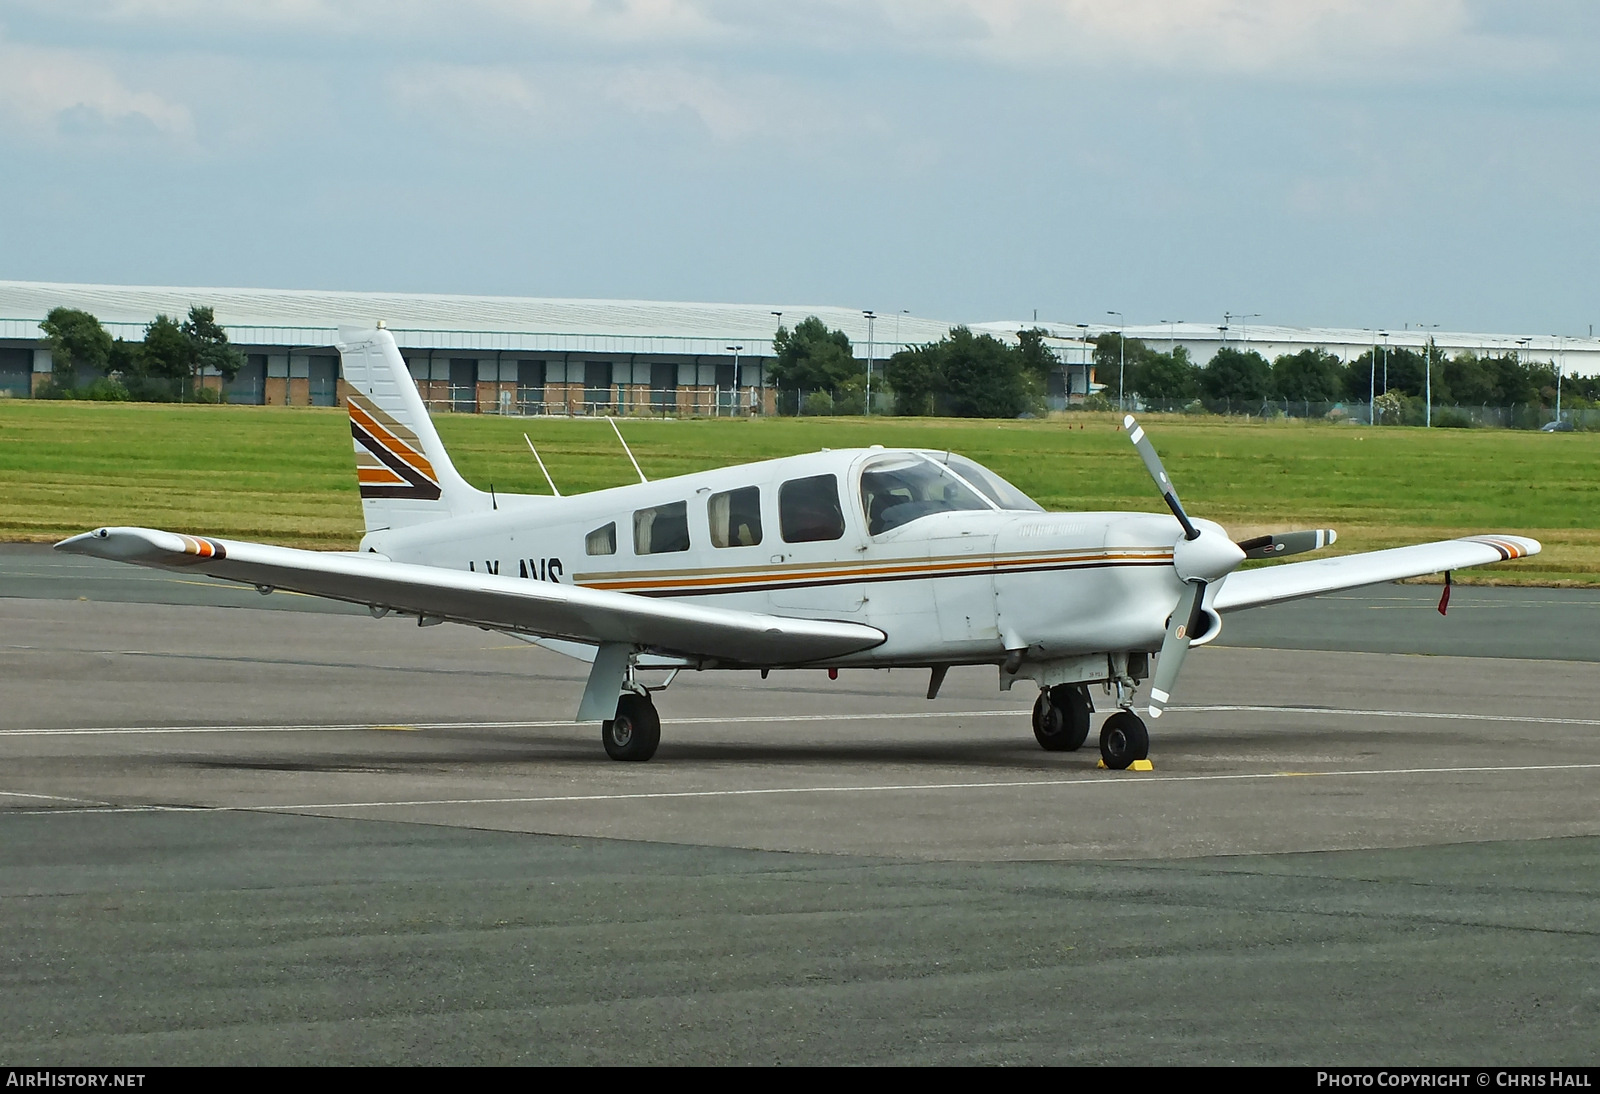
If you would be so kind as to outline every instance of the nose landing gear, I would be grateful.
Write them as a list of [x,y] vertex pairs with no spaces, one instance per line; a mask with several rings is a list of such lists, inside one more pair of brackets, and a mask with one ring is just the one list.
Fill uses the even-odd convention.
[[1101,729],[1099,743],[1102,759],[1107,769],[1124,770],[1137,761],[1147,759],[1149,751],[1149,734],[1144,722],[1131,710],[1121,709],[1108,718]]

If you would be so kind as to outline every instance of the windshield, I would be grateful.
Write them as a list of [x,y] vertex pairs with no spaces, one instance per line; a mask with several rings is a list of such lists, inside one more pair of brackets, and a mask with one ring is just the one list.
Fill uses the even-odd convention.
[[947,466],[1001,509],[1042,512],[1043,508],[1012,484],[992,471],[965,457],[948,452],[931,456],[934,460]]
[[877,535],[933,513],[967,510],[987,510],[991,508],[985,500],[939,464],[921,456],[898,454],[877,459],[866,466],[861,477],[861,495],[869,532]]

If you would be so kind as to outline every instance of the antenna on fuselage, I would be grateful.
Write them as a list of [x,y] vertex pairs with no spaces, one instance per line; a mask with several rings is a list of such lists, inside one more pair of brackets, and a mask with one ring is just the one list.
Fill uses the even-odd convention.
[[560,493],[537,451],[526,433],[524,433],[524,438],[545,476],[554,496],[561,497]]
[[608,417],[607,419],[640,479],[641,483],[648,483],[647,479],[621,433],[614,418]]

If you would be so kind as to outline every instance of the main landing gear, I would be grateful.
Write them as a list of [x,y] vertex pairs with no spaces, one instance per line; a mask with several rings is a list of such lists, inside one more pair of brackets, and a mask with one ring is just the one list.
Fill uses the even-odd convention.
[[1049,751],[1075,751],[1084,744],[1090,728],[1092,705],[1087,688],[1081,685],[1064,684],[1041,690],[1033,710],[1033,726],[1036,738],[1041,747]]
[[[1049,751],[1075,751],[1085,743],[1090,727],[1092,708],[1087,686],[1064,684],[1041,690],[1033,711],[1033,729],[1040,746]],[[1125,770],[1137,761],[1147,759],[1149,752],[1149,734],[1144,722],[1130,709],[1124,707],[1109,716],[1100,730],[1099,745],[1103,763],[1108,769]]]
[[602,723],[602,742],[607,753],[613,760],[642,762],[651,759],[656,752],[660,739],[660,718],[648,692],[638,693],[629,692],[621,695],[613,718]]

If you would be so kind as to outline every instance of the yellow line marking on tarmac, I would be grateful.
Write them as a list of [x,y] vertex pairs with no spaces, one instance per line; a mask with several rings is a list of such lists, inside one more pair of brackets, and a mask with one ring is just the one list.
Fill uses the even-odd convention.
[[1308,714],[1361,717],[1504,722],[1563,725],[1600,726],[1600,719],[1561,718],[1526,715],[1432,712],[1339,708],[1307,706],[1241,705],[1218,704],[1168,707],[1169,712],[1218,713],[1237,712],[1260,713]]
[[[1154,783],[1184,783],[1269,780],[1283,778],[1294,773],[1268,772],[1180,776],[1156,776],[1134,780],[1107,777],[921,784],[841,785],[686,791],[637,792],[605,794],[538,796],[503,798],[419,800],[376,802],[345,802],[239,807],[247,810],[278,811],[304,809],[411,808],[425,806],[495,804],[544,804],[573,802],[767,796],[791,794],[851,793],[893,793],[981,789],[1124,786],[1147,785]],[[1314,773],[1330,777],[1365,777],[1402,775],[1600,770],[1600,763],[1581,764],[1356,770]]]
[[419,808],[444,806],[533,805],[687,799],[742,798],[793,795],[941,792],[964,790],[1150,786],[1159,783],[1190,783],[1264,781],[1311,774],[1326,777],[1358,778],[1415,775],[1504,774],[1567,772],[1600,770],[1600,763],[1344,770],[1308,773],[1274,772],[1152,777],[1132,780],[1113,777],[916,784],[836,785],[534,796],[272,804],[208,806],[202,805],[114,806],[98,809],[54,809],[37,811],[47,815],[88,812],[254,812],[291,813],[309,811]]

